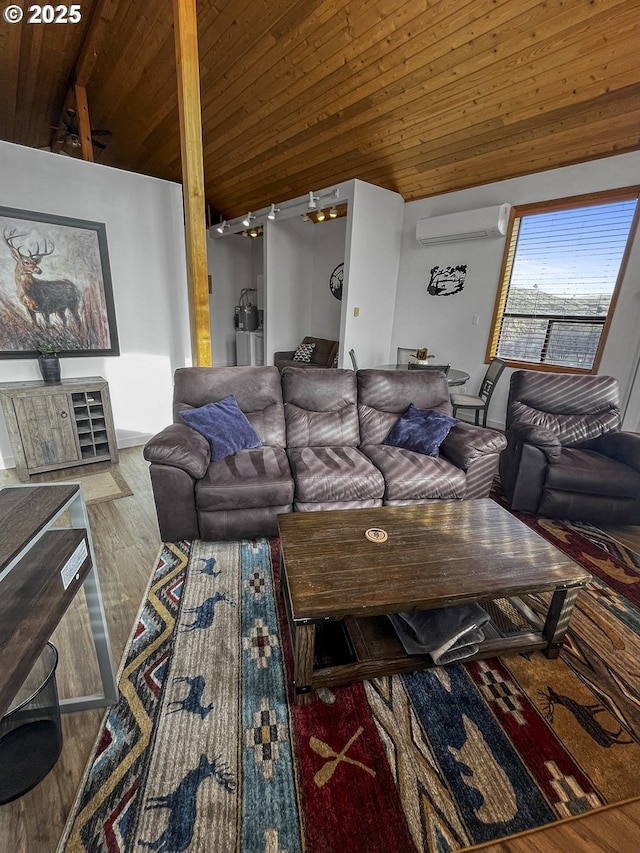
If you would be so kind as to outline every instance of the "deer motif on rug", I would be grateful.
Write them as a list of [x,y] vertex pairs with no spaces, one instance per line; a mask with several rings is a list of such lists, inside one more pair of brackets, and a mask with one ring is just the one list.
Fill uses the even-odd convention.
[[165,809],[169,811],[166,828],[155,841],[139,841],[139,845],[159,853],[182,853],[189,848],[192,841],[197,819],[197,804],[196,797],[200,785],[205,779],[212,777],[229,793],[235,793],[235,782],[233,776],[217,755],[212,761],[208,760],[207,755],[202,753],[197,766],[188,772],[173,791],[168,794],[149,798],[145,806],[145,811],[156,809]]

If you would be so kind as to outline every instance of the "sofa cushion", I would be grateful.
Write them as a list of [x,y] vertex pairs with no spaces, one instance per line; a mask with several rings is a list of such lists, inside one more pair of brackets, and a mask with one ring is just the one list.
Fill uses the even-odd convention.
[[555,434],[563,446],[574,446],[617,429],[619,425],[619,413],[616,409],[590,414],[560,414],[538,410],[521,402],[517,401],[511,404],[512,419],[516,422],[541,427]]
[[361,445],[379,444],[383,442],[395,422],[404,414],[411,403],[420,408],[434,410],[450,416],[452,411],[447,380],[441,373],[422,370],[414,371],[389,371],[378,369],[364,369],[357,373],[358,403]]
[[313,447],[289,448],[287,453],[295,481],[295,498],[297,502],[349,501],[358,500],[381,499],[384,492],[384,481],[382,475],[366,456],[356,448],[347,446],[339,447]]
[[207,438],[211,447],[211,460],[215,462],[239,451],[259,447],[261,443],[258,436],[245,415],[240,409],[234,396],[230,395],[215,403],[210,403],[198,408],[184,410],[179,413],[185,423]]
[[359,433],[357,412],[355,406],[346,406],[336,411],[328,412],[308,411],[293,404],[285,403],[285,413],[288,447],[298,447],[315,446],[319,447],[334,446],[356,446],[359,441]]
[[357,407],[357,388],[355,374],[350,370],[328,370],[318,369],[304,370],[286,367],[281,373],[285,412],[287,447],[348,445],[356,447],[360,440]]
[[462,499],[466,496],[466,473],[443,457],[434,457],[399,448],[382,445],[368,445],[361,447],[362,451],[382,473],[385,483],[384,504],[400,501],[417,501],[436,499]]
[[333,362],[333,358],[338,349],[339,344],[335,340],[320,338],[312,336],[306,336],[301,343],[314,343],[315,345],[311,358],[311,364],[320,367],[331,367]]
[[548,466],[547,470],[545,488],[579,493],[621,498],[640,498],[640,473],[622,463],[596,452],[571,448],[563,448],[559,461]]
[[448,434],[452,427],[459,423],[458,419],[433,410],[423,410],[411,404],[408,409],[392,428],[382,444],[397,447],[436,457],[439,455],[439,447]]
[[218,510],[238,510],[257,507],[291,505],[293,500],[294,486],[285,450],[278,448],[265,446],[258,448],[239,452],[216,462],[212,462],[203,478],[195,483],[196,505],[199,512]]
[[241,366],[216,368],[194,367],[176,369],[174,376],[174,391],[173,410],[175,423],[182,423],[180,411],[203,406],[208,403],[218,401],[231,394],[235,396],[239,406],[255,430],[262,444],[285,448],[284,412],[279,370],[272,366]]
[[296,349],[293,355],[292,361],[309,363],[316,345],[313,343],[300,343]]

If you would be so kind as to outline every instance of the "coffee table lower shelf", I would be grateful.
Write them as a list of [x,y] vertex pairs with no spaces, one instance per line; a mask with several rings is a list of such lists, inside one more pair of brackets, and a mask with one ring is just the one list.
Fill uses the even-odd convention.
[[[299,625],[295,628],[294,646],[303,657],[307,657],[307,643],[313,643],[313,667],[308,684],[294,683],[295,700],[299,705],[308,701],[311,691],[321,687],[335,687],[387,675],[407,673],[435,667],[430,655],[410,655],[406,653],[386,615],[361,618],[348,617],[343,620],[327,621],[315,624]],[[476,655],[465,658],[465,662],[496,656],[543,649],[549,657],[557,657],[564,637],[554,636],[552,643],[545,627],[548,617],[541,619],[523,597],[479,602],[489,613],[492,620],[483,627],[485,639]],[[548,601],[543,609],[550,608]]]

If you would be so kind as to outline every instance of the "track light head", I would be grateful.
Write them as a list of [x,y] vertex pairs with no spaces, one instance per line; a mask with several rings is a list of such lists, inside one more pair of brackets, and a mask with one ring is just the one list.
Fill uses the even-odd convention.
[[316,220],[319,222],[323,222],[325,219],[325,213],[323,209],[319,210],[316,216]]
[[267,214],[267,218],[272,221],[276,219],[276,214],[280,212],[280,208],[276,208],[274,204],[272,203],[270,207],[269,213]]
[[252,220],[256,218],[253,214],[249,211],[245,217],[242,221],[242,225],[243,225],[248,228],[250,225]]
[[318,207],[317,206],[318,197],[314,195],[313,191],[310,191],[309,194],[308,209],[310,210],[314,210]]
[[333,219],[337,218],[338,213],[336,208],[334,207],[336,206],[332,206],[329,211],[329,216],[332,220]]
[[230,227],[224,219],[221,223],[216,226],[216,230],[219,234],[223,234],[225,230],[225,229]]

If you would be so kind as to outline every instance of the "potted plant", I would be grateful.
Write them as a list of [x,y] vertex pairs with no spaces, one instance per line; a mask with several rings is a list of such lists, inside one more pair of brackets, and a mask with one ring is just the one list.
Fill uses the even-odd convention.
[[53,344],[42,344],[37,347],[40,354],[38,357],[39,366],[44,382],[48,384],[52,384],[59,383],[61,378],[60,363],[58,355],[60,348]]

